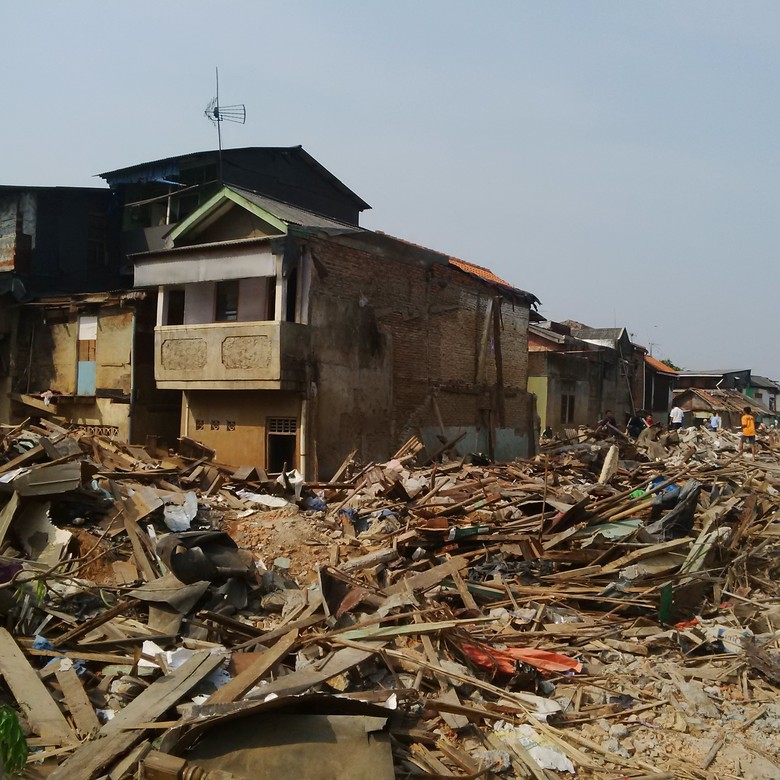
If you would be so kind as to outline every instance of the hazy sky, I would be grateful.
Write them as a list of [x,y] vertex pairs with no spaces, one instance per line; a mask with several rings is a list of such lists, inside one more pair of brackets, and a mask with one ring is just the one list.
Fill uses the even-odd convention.
[[486,266],[516,285],[539,296],[546,317],[579,320],[595,327],[626,326],[636,341],[688,368],[752,368],[754,372],[780,378],[776,341],[778,226],[780,2],[558,2],[426,0],[285,2],[235,1],[6,3],[2,7],[5,119],[0,126],[0,183],[38,185],[103,185],[94,173],[216,146],[216,134],[203,112],[214,91],[214,66],[219,66],[223,102],[247,104],[247,125],[225,127],[225,146],[301,145],[373,206],[362,223]]

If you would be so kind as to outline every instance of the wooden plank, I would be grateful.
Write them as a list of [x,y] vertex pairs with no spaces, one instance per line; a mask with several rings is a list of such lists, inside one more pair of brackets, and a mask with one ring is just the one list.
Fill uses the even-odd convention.
[[650,545],[633,551],[612,562],[608,563],[601,567],[602,574],[614,573],[630,564],[647,557],[689,546],[692,542],[691,537],[685,537]]
[[33,462],[45,453],[43,446],[39,444],[32,448],[28,451],[16,457],[4,464],[0,466],[0,474],[6,473],[16,468],[27,465]]
[[71,641],[88,633],[93,629],[107,622],[116,616],[126,612],[137,600],[132,598],[128,598],[119,601],[114,607],[109,608],[62,635],[57,640],[57,644],[60,645],[66,644]]
[[451,577],[466,608],[471,610],[480,611],[480,609],[466,585],[466,584],[458,571],[453,570]]
[[154,581],[160,576],[153,568],[146,554],[141,541],[139,528],[136,522],[125,516],[124,519],[124,526],[131,544],[136,565],[143,578],[148,582]]
[[8,502],[4,505],[0,511],[0,544],[4,541],[6,534],[15,514],[19,504],[19,496],[17,492],[14,492]]
[[237,700],[253,687],[261,677],[265,674],[288,653],[297,640],[299,630],[293,629],[269,649],[262,653],[250,666],[212,694],[208,700],[207,704],[229,703]]
[[453,571],[459,571],[467,567],[469,561],[465,556],[451,559],[443,564],[439,565],[415,575],[409,576],[398,581],[383,591],[389,595],[403,592],[408,588],[410,592],[428,590],[452,575]]
[[195,654],[172,674],[157,680],[102,727],[96,740],[85,743],[49,775],[49,780],[92,780],[105,768],[117,760],[144,738],[144,731],[132,728],[137,724],[153,722],[174,705],[222,662],[223,656],[204,651]]
[[72,716],[79,736],[83,738],[89,738],[100,730],[100,722],[75,670],[71,667],[67,668],[57,668],[56,677],[61,689],[66,705]]
[[0,672],[35,732],[51,744],[64,745],[77,743],[78,739],[61,711],[11,635],[4,629],[0,628]]

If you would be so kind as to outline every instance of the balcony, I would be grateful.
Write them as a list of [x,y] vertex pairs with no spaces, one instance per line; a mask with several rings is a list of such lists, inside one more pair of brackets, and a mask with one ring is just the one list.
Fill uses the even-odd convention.
[[159,326],[155,329],[155,378],[159,389],[203,390],[244,389],[303,390],[305,382],[305,365],[308,354],[309,326],[294,323],[268,321],[264,322],[226,322],[193,325]]

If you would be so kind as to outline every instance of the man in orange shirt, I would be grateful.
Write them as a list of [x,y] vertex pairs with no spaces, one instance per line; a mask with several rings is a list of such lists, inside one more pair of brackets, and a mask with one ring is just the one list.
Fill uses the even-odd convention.
[[755,436],[756,436],[755,419],[749,406],[743,407],[743,414],[741,418],[741,424],[742,432],[740,438],[740,447],[739,452],[742,453],[746,442],[749,445],[754,458],[756,457]]

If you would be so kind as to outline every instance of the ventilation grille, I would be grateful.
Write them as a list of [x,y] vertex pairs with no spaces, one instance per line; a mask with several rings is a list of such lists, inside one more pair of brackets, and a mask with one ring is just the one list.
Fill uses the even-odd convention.
[[297,422],[296,418],[290,418],[276,417],[268,419],[268,433],[275,434],[280,434],[295,435],[297,430]]

